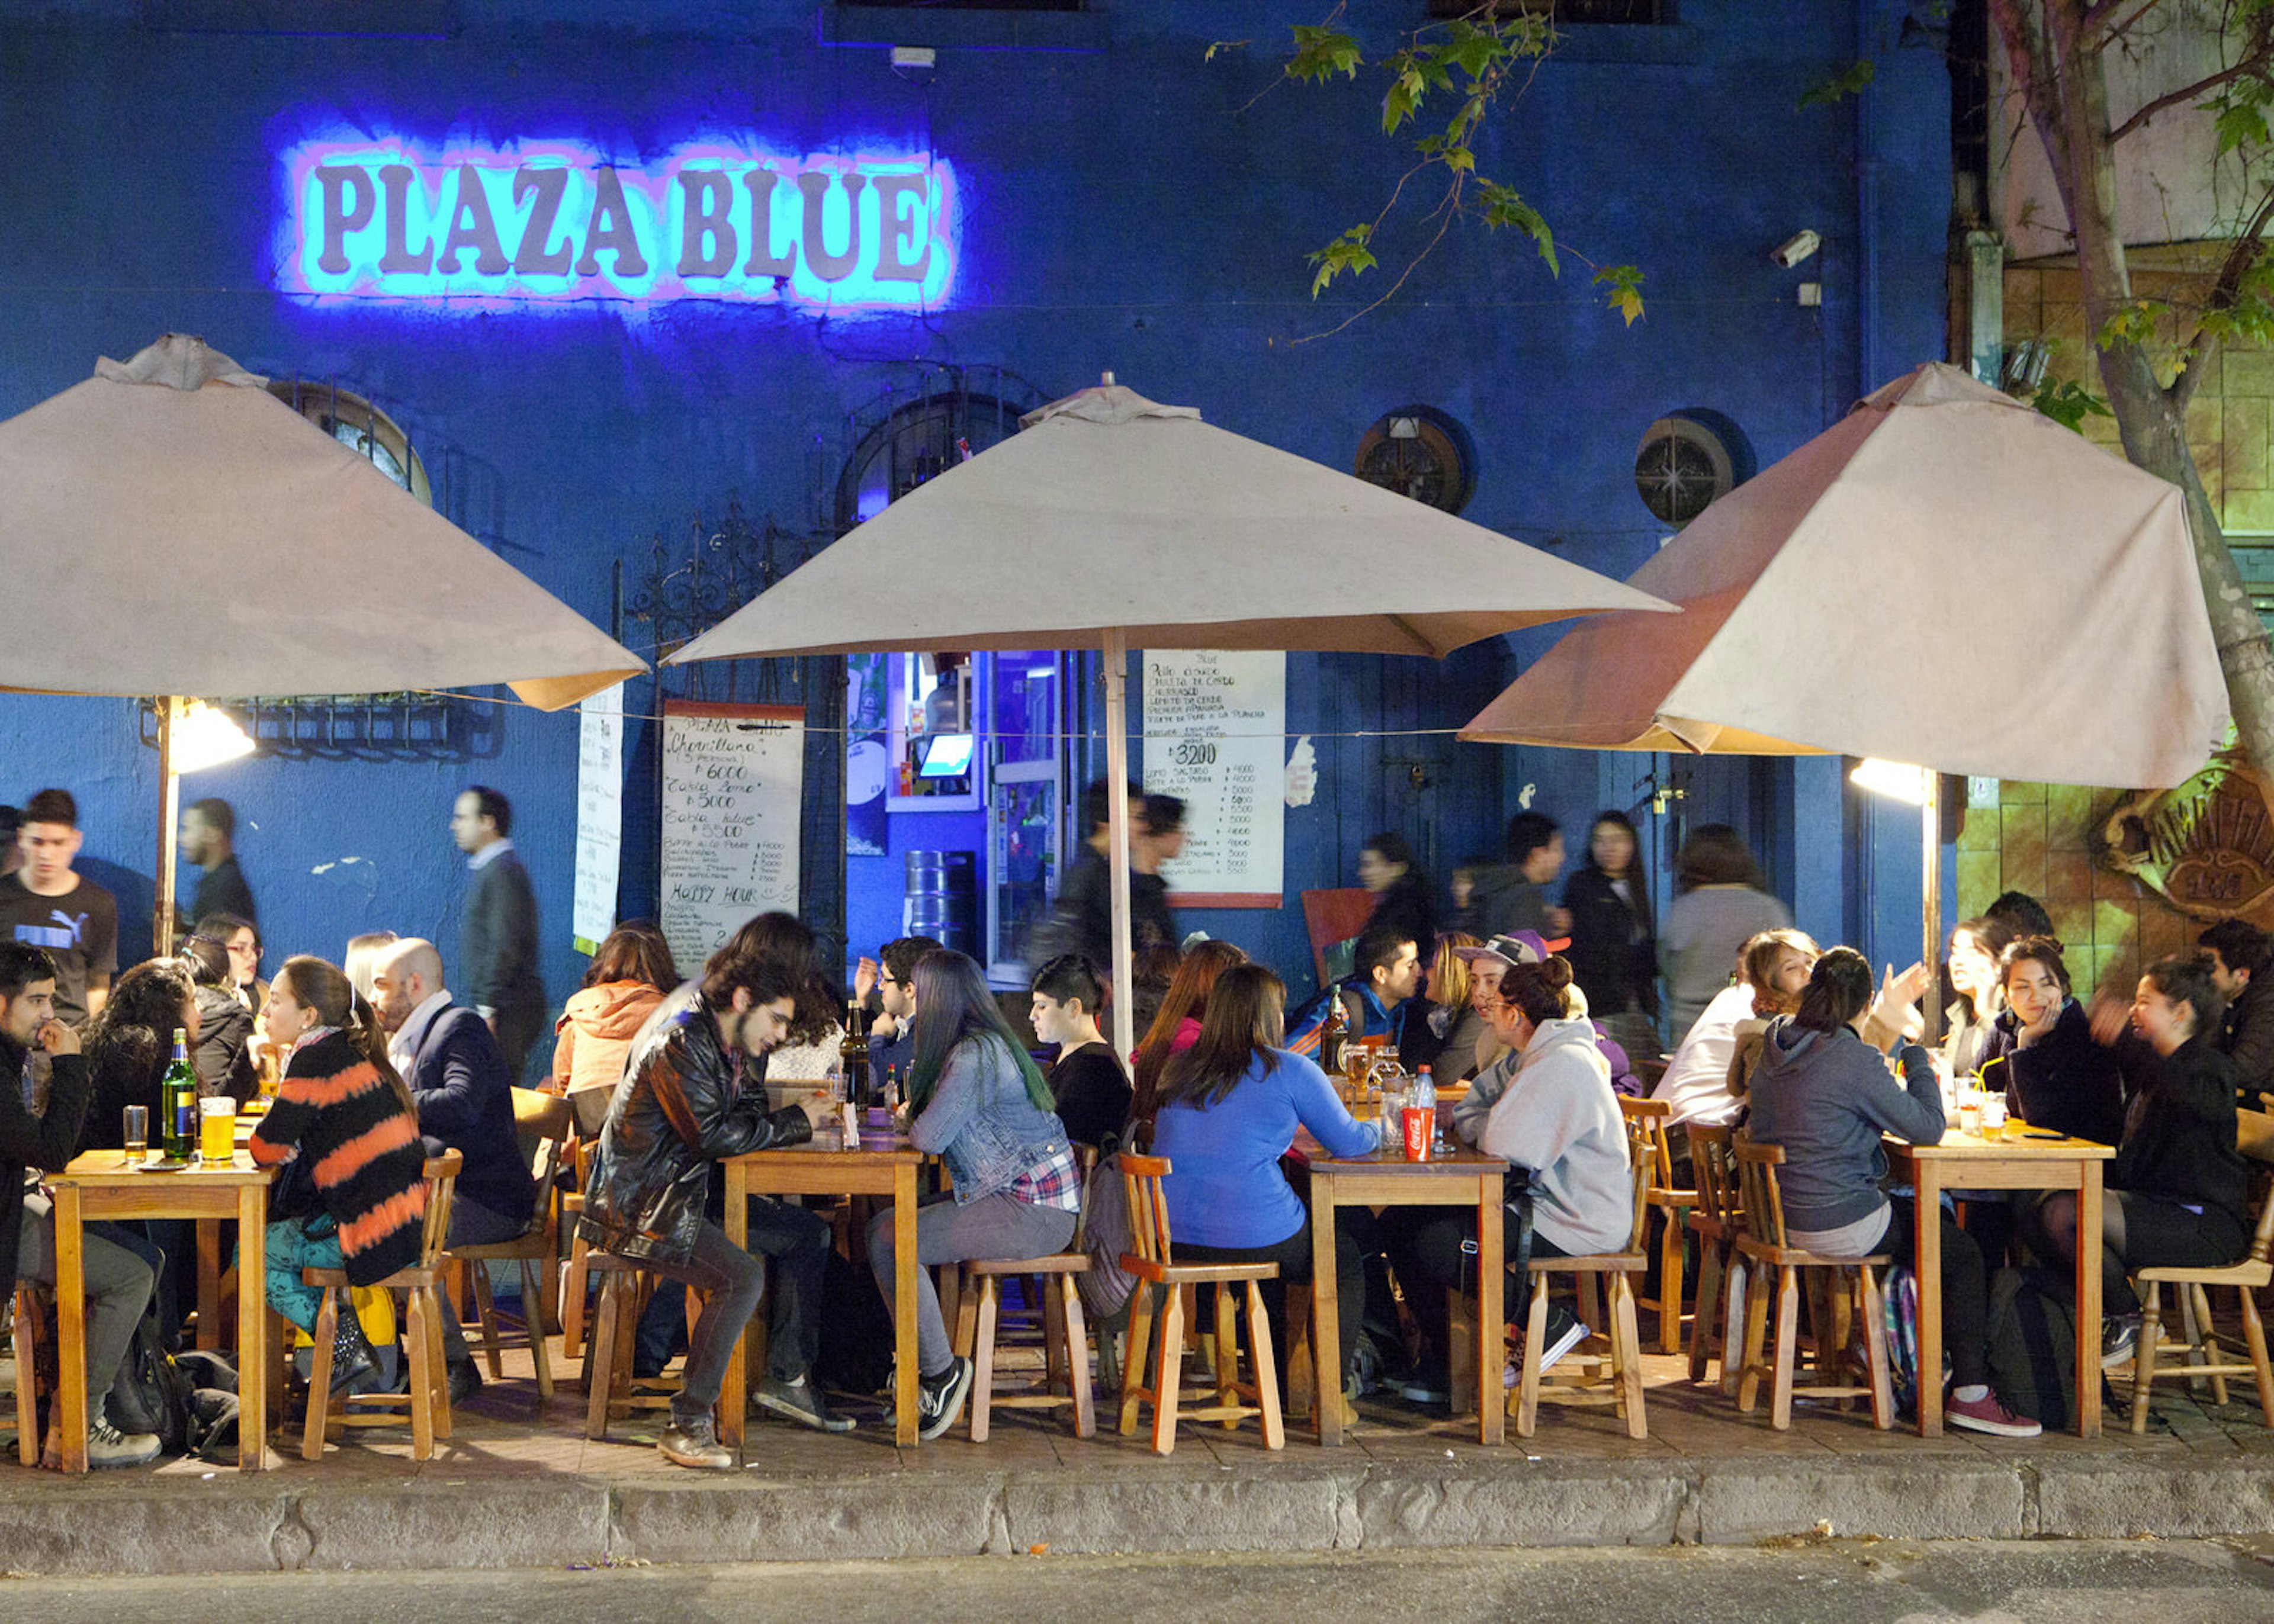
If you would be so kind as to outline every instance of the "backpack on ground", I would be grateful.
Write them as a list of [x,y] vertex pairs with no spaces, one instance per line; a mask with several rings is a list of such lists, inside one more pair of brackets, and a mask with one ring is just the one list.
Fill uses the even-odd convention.
[[158,1335],[155,1307],[147,1309],[137,1323],[120,1375],[111,1388],[106,1408],[107,1419],[123,1432],[156,1434],[164,1455],[174,1455],[187,1451],[192,1380],[164,1349]]
[[2040,1267],[2005,1267],[1995,1271],[1988,1295],[1986,1372],[1999,1395],[2014,1413],[2037,1420],[2049,1432],[2068,1426],[2075,1384],[2074,1287],[2070,1271]]
[[815,1379],[828,1389],[862,1397],[881,1392],[891,1379],[895,1340],[894,1320],[870,1270],[851,1262],[832,1248],[825,1259],[816,1359]]

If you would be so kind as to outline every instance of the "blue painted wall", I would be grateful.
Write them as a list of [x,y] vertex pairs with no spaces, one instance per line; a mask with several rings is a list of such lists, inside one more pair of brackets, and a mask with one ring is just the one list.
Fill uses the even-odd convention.
[[[255,371],[329,380],[373,397],[411,433],[448,515],[582,612],[606,623],[612,566],[737,494],[751,514],[809,520],[847,414],[922,363],[1006,365],[1056,395],[1115,368],[1123,381],[1285,449],[1345,467],[1364,427],[1392,405],[1428,401],[1468,426],[1480,468],[1470,518],[1622,576],[1660,539],[1630,485],[1634,446],[1653,417],[1693,405],[1726,413],[1767,462],[1819,430],[1871,384],[1943,351],[1947,92],[1939,57],[1894,48],[1894,0],[1688,0],[1670,29],[1580,29],[1486,135],[1482,167],[1519,180],[1577,253],[1645,267],[1649,315],[1630,329],[1604,309],[1576,257],[1556,281],[1513,241],[1455,231],[1392,303],[1330,339],[1309,340],[1383,289],[1392,270],[1311,302],[1301,254],[1371,212],[1400,168],[1368,85],[1271,90],[1269,52],[1203,64],[1211,39],[1275,39],[1316,7],[1172,0],[1115,5],[1068,28],[967,14],[910,14],[906,28],[942,46],[930,85],[906,83],[826,4],[464,4],[450,38],[383,40],[147,31],[135,4],[0,0],[0,416],[22,410],[171,328],[197,333]],[[611,308],[445,318],[400,308],[304,306],[275,292],[275,154],[332,121],[420,139],[573,136],[634,162],[706,131],[750,133],[779,148],[930,147],[958,166],[964,253],[953,308],[922,319],[831,320],[778,310],[686,304],[631,319]],[[558,998],[583,969],[568,939],[576,723],[501,707],[457,761],[249,760],[184,786],[235,801],[272,950],[335,952],[350,933],[383,925],[455,944],[462,872],[443,826],[455,790],[479,779],[513,795],[547,930],[547,981]],[[1439,733],[1381,741],[1326,733],[1457,727],[1554,635],[1546,630],[1443,664],[1297,656],[1290,664],[1289,730],[1320,734],[1321,796],[1287,819],[1287,908],[1190,921],[1306,974],[1297,891],[1351,881],[1359,841],[1401,827],[1443,868],[1493,839],[1525,785],[1568,824],[1642,798],[1652,760],[1463,745]],[[1855,812],[1830,763],[1701,763],[1684,808],[1764,831],[1777,878],[1820,936],[1916,938],[1915,838],[1852,838]],[[0,696],[0,800],[60,783],[80,795],[92,855],[118,869],[127,910],[147,914],[157,788],[127,703]],[[899,851],[960,841],[896,828],[892,857],[856,864],[848,923],[855,949],[898,930]],[[1861,53],[1879,63],[1867,99],[1800,113],[1800,93]],[[1824,235],[1824,252],[1796,272],[1771,266],[1766,250],[1804,225]],[[627,854],[623,912],[653,909],[652,853]],[[418,597],[375,557],[338,590]],[[651,831],[651,775],[633,772],[627,831]],[[1386,266],[1420,244],[1412,218],[1385,233]],[[225,627],[121,628],[121,635],[214,636]],[[1825,284],[1820,311],[1796,305],[1801,280]]]

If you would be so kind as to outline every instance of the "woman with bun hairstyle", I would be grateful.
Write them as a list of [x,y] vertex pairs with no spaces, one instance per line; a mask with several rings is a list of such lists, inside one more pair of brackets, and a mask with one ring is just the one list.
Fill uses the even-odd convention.
[[[1875,988],[1870,963],[1852,948],[1834,947],[1817,959],[1795,1014],[1772,1022],[1750,1085],[1750,1133],[1754,1141],[1782,1147],[1786,1159],[1778,1178],[1789,1244],[1834,1258],[1886,1252],[1907,1266],[1915,1263],[1916,1223],[1910,1199],[1892,1199],[1882,1185],[1888,1172],[1883,1134],[1928,1146],[1939,1142],[1946,1127],[1939,1085],[1927,1050],[1914,1042],[1899,1050],[1900,1082],[1861,1031],[1871,1012]],[[1999,1436],[2036,1437],[2040,1425],[2012,1411],[1989,1384],[1986,1362],[1987,1281],[1981,1249],[1945,1209],[1940,1214],[1940,1282],[1945,1348],[1954,1382],[1944,1415],[1952,1425]],[[1907,989],[1914,1004],[1920,987],[1914,980]]]

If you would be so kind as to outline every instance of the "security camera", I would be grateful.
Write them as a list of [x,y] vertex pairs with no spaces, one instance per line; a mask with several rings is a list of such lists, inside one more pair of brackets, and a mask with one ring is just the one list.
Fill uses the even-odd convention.
[[1773,251],[1770,256],[1773,263],[1783,268],[1791,268],[1814,255],[1820,246],[1821,239],[1815,230],[1803,228]]

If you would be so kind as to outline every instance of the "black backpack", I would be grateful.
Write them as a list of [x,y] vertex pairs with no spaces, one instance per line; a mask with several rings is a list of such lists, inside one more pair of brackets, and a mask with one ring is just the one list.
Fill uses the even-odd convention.
[[2040,1421],[2049,1432],[2068,1425],[2075,1382],[2073,1274],[2067,1269],[2008,1267],[1996,1270],[1990,1287],[1985,1352],[1988,1375],[1999,1394],[2015,1413]]
[[111,1390],[106,1413],[110,1424],[123,1432],[156,1434],[164,1455],[174,1455],[187,1452],[192,1383],[190,1377],[164,1350],[158,1335],[155,1310],[152,1307],[139,1320],[118,1380]]

